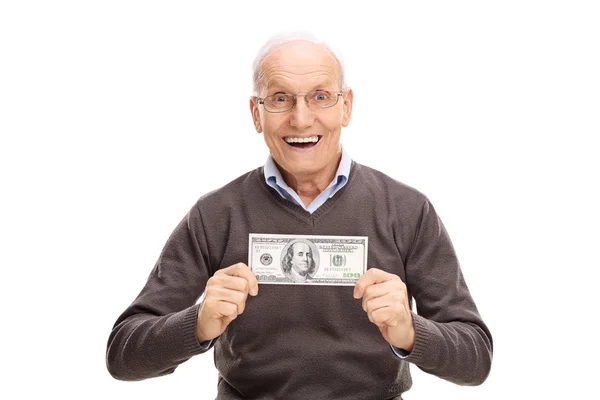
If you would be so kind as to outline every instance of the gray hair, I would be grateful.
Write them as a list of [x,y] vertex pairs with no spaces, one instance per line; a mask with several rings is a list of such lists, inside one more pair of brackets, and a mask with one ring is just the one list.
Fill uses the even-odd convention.
[[339,51],[323,41],[320,40],[312,34],[307,32],[295,32],[291,33],[287,33],[279,34],[270,38],[260,49],[253,63],[253,94],[260,97],[260,93],[263,88],[264,83],[261,79],[260,75],[264,59],[275,49],[284,44],[295,41],[306,41],[323,46],[332,54],[339,66],[339,83],[341,90],[345,90],[346,86],[343,59]]

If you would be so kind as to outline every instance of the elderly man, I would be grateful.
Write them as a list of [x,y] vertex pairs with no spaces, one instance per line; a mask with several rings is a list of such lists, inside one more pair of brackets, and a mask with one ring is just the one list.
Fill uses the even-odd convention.
[[[492,357],[492,339],[467,288],[448,234],[430,202],[423,194],[375,170],[352,161],[340,145],[340,131],[351,122],[353,91],[345,86],[341,62],[327,46],[313,40],[282,40],[266,44],[255,64],[255,95],[250,98],[250,109],[256,131],[263,134],[271,155],[265,164],[198,200],[169,238],[142,292],[118,319],[110,335],[107,352],[107,368],[116,379],[137,380],[169,374],[182,362],[214,346],[219,399],[399,399],[411,386],[409,363],[427,372],[460,385],[480,385],[489,374]],[[261,285],[246,264],[249,233],[356,236],[369,237],[368,269],[353,287],[302,284],[286,285]],[[413,312],[413,299],[419,312]]]

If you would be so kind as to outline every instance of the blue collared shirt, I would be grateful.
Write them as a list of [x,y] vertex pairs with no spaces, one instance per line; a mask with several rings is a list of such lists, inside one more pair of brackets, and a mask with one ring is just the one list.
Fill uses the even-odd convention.
[[342,156],[335,176],[331,183],[306,207],[296,192],[286,184],[278,168],[270,155],[268,157],[264,167],[264,175],[267,184],[274,189],[284,198],[295,203],[307,211],[311,214],[324,204],[326,200],[334,196],[336,192],[340,190],[347,183],[351,165],[351,160],[347,153],[342,146]]

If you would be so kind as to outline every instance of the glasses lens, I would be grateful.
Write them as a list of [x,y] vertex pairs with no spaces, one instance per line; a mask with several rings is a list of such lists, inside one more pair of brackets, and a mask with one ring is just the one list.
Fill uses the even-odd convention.
[[307,94],[307,98],[309,106],[316,109],[325,108],[330,107],[336,104],[338,100],[338,96],[336,92],[332,91],[318,90],[320,91],[314,91]]
[[274,94],[276,95],[269,96],[264,99],[264,104],[265,108],[269,111],[279,112],[288,110],[293,107],[294,99],[292,95],[282,94]]

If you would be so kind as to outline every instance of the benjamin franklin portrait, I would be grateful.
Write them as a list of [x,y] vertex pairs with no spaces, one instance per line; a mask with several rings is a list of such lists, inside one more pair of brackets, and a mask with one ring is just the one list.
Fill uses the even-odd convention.
[[318,251],[313,243],[309,241],[300,239],[291,242],[286,246],[288,250],[284,250],[281,262],[282,270],[286,277],[287,277],[294,282],[305,282],[313,278],[318,268]]

